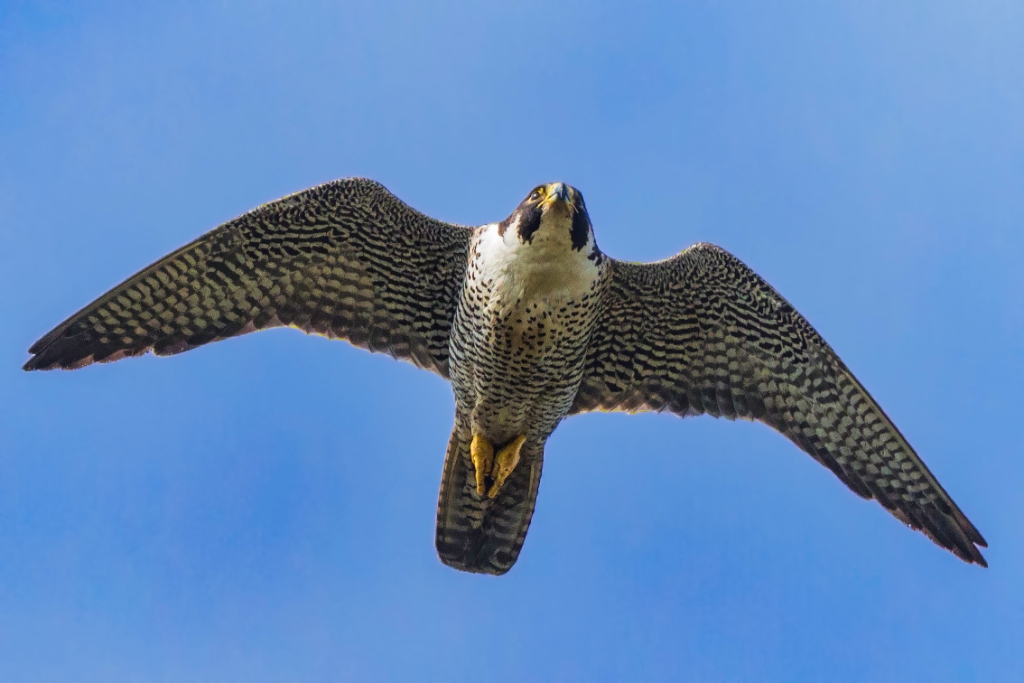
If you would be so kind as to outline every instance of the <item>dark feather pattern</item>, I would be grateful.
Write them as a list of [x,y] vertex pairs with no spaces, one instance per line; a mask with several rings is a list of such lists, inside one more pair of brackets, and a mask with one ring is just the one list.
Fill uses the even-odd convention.
[[448,336],[465,270],[470,230],[431,219],[409,208],[378,183],[364,179],[346,179],[321,185],[260,207],[217,228],[138,273],[93,302],[32,345],[26,370],[78,367],[153,352],[158,355],[175,354],[217,340],[275,326],[292,326],[310,333],[345,339],[357,346],[388,353],[448,377]]
[[495,499],[477,494],[474,470],[469,454],[470,435],[457,425],[451,436],[446,457],[438,505],[435,544],[439,556],[445,564],[464,571],[499,575],[507,572],[517,560],[525,539],[534,511],[543,463],[543,443],[529,442],[523,448],[522,459]]
[[874,498],[905,524],[921,531],[965,561],[988,566],[976,546],[986,546],[986,541],[951,499],[899,431],[824,340],[786,300],[735,257],[713,245],[697,244],[671,259],[646,265],[611,260],[612,279],[603,315],[592,338],[583,379],[571,413],[593,410],[656,411],[668,410],[682,416],[706,413],[716,417],[756,419],[776,429],[829,469],[860,497]]

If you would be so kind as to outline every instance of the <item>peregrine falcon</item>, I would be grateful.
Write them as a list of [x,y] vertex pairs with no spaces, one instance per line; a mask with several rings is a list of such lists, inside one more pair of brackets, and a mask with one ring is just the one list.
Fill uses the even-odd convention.
[[344,178],[264,205],[223,225],[147,267],[79,311],[32,345],[25,370],[70,369],[147,353],[176,354],[210,342],[276,326],[289,326],[406,360],[451,380],[457,406],[440,486],[435,543],[442,562],[464,571],[504,575],[517,560],[534,510],[547,438],[565,417],[590,411],[659,411],[760,421],[779,431],[864,498],[874,498],[894,516],[967,562],[987,566],[977,546],[987,544],[875,401],[809,323],[766,282],[724,249],[701,242],[666,260],[647,264],[618,261],[599,251],[582,194],[563,182],[536,186],[506,220],[472,228],[437,221],[411,209],[376,181]]

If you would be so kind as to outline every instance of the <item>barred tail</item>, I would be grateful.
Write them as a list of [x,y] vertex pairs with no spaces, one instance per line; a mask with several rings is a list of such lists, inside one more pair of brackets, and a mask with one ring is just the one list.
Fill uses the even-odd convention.
[[439,497],[435,543],[440,558],[446,564],[462,571],[500,575],[506,573],[516,561],[523,544],[533,513],[541,475],[544,445],[527,442],[523,446],[519,463],[494,499],[479,495],[476,490],[474,468],[470,456],[471,436],[467,430],[462,431],[457,424],[452,433],[447,452]]

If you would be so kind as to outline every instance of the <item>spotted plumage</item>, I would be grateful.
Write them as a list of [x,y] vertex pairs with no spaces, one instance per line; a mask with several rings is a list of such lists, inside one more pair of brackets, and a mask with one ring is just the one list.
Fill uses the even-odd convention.
[[598,248],[581,193],[561,183],[538,186],[506,220],[472,229],[433,220],[409,208],[373,180],[347,179],[319,186],[266,205],[229,222],[153,264],[84,308],[33,345],[25,369],[75,368],[152,351],[164,356],[246,332],[287,325],[408,360],[452,380],[457,412],[443,470],[435,545],[443,562],[466,571],[502,574],[516,562],[532,517],[547,438],[565,416],[593,410],[660,411],[751,419],[769,424],[836,474],[854,493],[877,500],[894,515],[966,561],[986,565],[977,547],[986,543],[884,413],[815,330],[780,295],[733,256],[714,246],[698,243],[673,258],[647,265],[609,259]]

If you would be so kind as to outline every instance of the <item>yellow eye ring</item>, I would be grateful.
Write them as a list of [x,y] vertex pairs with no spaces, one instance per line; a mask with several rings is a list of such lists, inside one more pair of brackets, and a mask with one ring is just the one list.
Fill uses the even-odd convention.
[[531,193],[529,197],[530,200],[537,200],[541,199],[544,195],[544,188],[545,187],[541,186],[534,189]]

